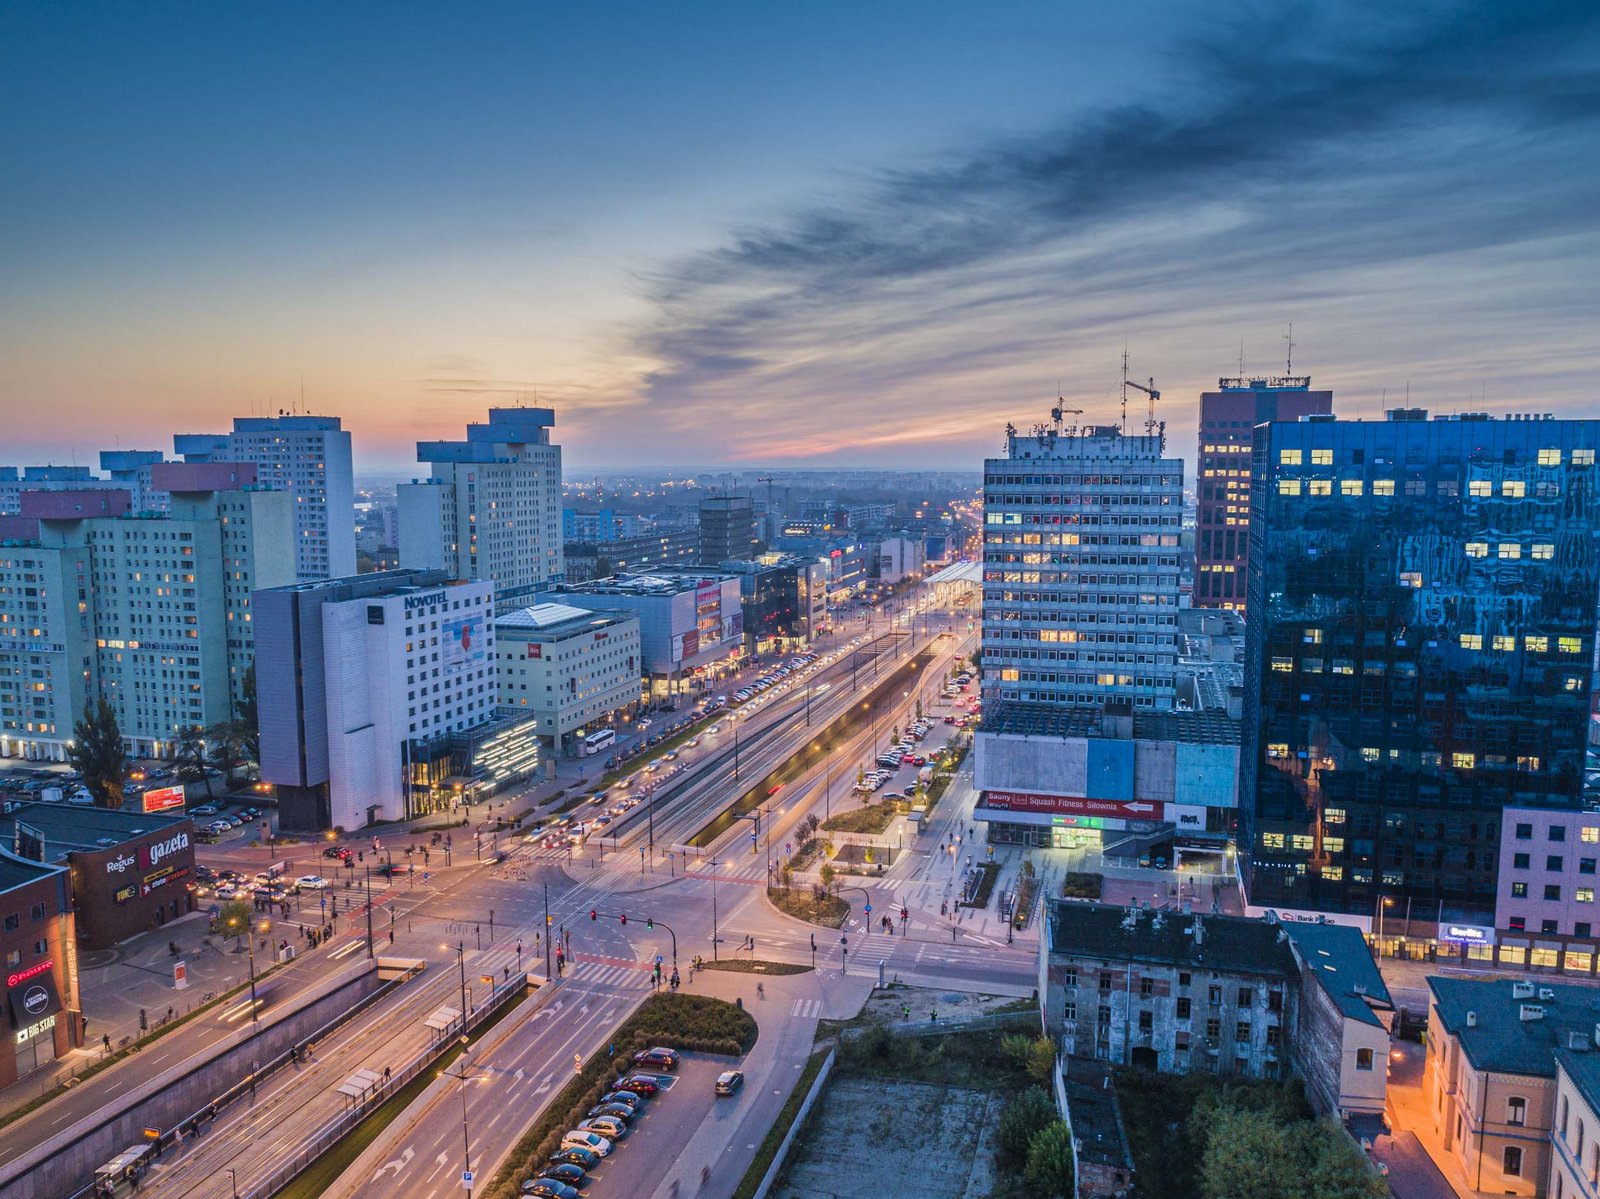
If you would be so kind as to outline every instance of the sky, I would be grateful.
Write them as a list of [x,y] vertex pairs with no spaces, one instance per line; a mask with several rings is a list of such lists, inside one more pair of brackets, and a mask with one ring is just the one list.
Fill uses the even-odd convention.
[[9,3],[0,14],[0,465],[95,460],[106,447],[171,449],[171,433],[225,429],[231,417],[291,409],[340,415],[354,434],[358,471],[416,475],[414,441],[455,436],[494,403],[553,405],[568,472],[752,465],[974,468],[1001,448],[1004,423],[1043,420],[1059,392],[1091,422],[1117,420],[1121,355],[1135,378],[1155,380],[1173,449],[1192,455],[1197,395],[1222,375],[1285,371],[1310,374],[1346,415],[1373,418],[1403,399],[1436,410],[1594,415],[1600,280],[1600,11],[1593,3],[1012,2],[465,4]]

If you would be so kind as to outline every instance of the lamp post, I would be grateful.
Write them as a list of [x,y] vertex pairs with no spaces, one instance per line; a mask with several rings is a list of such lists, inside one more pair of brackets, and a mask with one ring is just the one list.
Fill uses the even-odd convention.
[[254,965],[253,947],[254,937],[257,931],[270,931],[270,921],[263,920],[258,930],[253,921],[249,933],[247,944],[251,1001],[251,1017],[253,1023],[259,1023],[259,1016]]
[[713,961],[718,960],[718,923],[717,892],[718,872],[721,862],[712,862],[713,897]]
[[226,1172],[230,1175],[230,1179],[232,1192],[232,1199],[239,1199],[237,1184],[237,1179],[236,1170],[232,1168],[226,1168]]
[[467,992],[464,965],[464,941],[459,941],[457,949],[460,974],[462,1034],[463,1043],[465,1042],[467,1029],[468,1010]]
[[[461,1047],[461,1057],[457,1067],[459,1072],[454,1075],[460,1083],[463,1137],[463,1178],[471,1175],[470,1140],[466,1091],[468,1062],[471,1047],[464,1032],[460,1039]],[[473,1188],[469,1182],[466,1186],[467,1198],[471,1199]]]
[[371,874],[371,866],[366,864],[365,870],[367,944],[367,955],[370,960],[374,958],[373,937],[371,888],[370,880]]

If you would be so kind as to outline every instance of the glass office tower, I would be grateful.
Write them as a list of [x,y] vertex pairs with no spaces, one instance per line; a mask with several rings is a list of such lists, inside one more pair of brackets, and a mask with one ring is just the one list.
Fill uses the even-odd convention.
[[1261,425],[1254,442],[1243,752],[1240,765],[1240,861],[1250,904],[1371,915],[1383,899],[1412,900],[1425,918],[1470,919],[1493,911],[1501,808],[1510,804],[1573,808],[1581,801],[1593,679],[1600,525],[1596,459],[1600,421],[1470,416],[1435,418],[1414,409],[1392,411],[1384,423],[1315,418]]

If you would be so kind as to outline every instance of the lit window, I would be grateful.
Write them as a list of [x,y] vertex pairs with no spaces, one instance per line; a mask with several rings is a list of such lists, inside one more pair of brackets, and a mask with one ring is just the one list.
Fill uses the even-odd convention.
[[1549,648],[1549,637],[1542,635],[1527,635],[1524,639],[1525,649],[1531,652],[1547,652]]
[[1272,660],[1272,670],[1276,672],[1292,672],[1293,668],[1293,663],[1292,658],[1285,656],[1274,656]]
[[[1325,879],[1332,881],[1342,881],[1344,872],[1343,867],[1337,866],[1323,866],[1321,869],[1321,876]],[[1363,1051],[1370,1055],[1371,1049]]]
[[[1580,828],[1580,842],[1587,843],[1600,843],[1600,827],[1590,826],[1585,826]],[[1519,758],[1519,764],[1523,760]]]
[[1301,494],[1301,481],[1297,479],[1278,479],[1278,494],[1288,496],[1297,496]]
[[1575,898],[1577,902],[1584,903],[1594,903],[1594,889],[1591,887],[1578,887],[1575,892]]
[[1309,834],[1292,834],[1290,840],[1291,848],[1297,851],[1310,852],[1314,846],[1313,837]]
[[1313,627],[1305,629],[1303,633],[1303,641],[1307,644],[1321,644],[1323,639],[1322,629]]
[[1262,833],[1262,844],[1264,848],[1273,849],[1280,849],[1284,848],[1285,840],[1284,835],[1280,833]]
[[1477,558],[1482,558],[1486,556],[1488,552],[1488,544],[1485,542],[1469,542],[1465,544],[1465,552],[1468,557]]
[[1521,480],[1504,480],[1502,484],[1502,496],[1509,498],[1523,498],[1526,493],[1526,483]]
[[1500,560],[1516,560],[1521,558],[1521,547],[1519,543],[1511,542],[1500,542],[1498,546],[1498,556]]
[[1475,754],[1468,752],[1452,752],[1452,766],[1457,769],[1475,769]]
[[1347,817],[1346,810],[1335,808],[1329,808],[1324,811],[1323,819],[1324,824],[1333,825],[1341,824],[1345,823]]
[[[1537,756],[1519,756],[1517,760],[1518,769],[1530,771],[1538,771],[1541,766],[1541,758]],[[1600,833],[1600,830],[1586,828],[1585,833]],[[1591,839],[1586,835],[1585,840]]]
[[1342,496],[1361,496],[1364,492],[1364,486],[1362,481],[1358,479],[1347,479],[1341,481],[1340,488]]
[[1001,670],[1001,677],[1002,681],[1018,681],[1019,677],[1019,671],[1015,668],[1005,668]]
[[1589,466],[1595,463],[1595,451],[1591,449],[1577,449],[1572,452],[1571,464],[1575,466]]
[[1558,650],[1563,653],[1576,654],[1582,652],[1582,646],[1581,639],[1574,637],[1558,637]]
[[1554,554],[1554,545],[1550,543],[1534,543],[1531,548],[1531,556],[1537,560],[1549,560],[1553,558]]
[[1557,448],[1539,449],[1537,456],[1538,466],[1559,466],[1561,462],[1561,451]]
[[1461,648],[1472,650],[1481,650],[1483,641],[1482,635],[1478,634],[1461,634],[1459,640]]
[[1374,495],[1381,496],[1391,496],[1395,494],[1395,484],[1394,480],[1374,480],[1372,484],[1372,490]]
[[1577,676],[1566,676],[1564,680],[1563,687],[1564,691],[1571,693],[1577,693],[1583,689],[1583,682],[1581,678]]
[[1470,496],[1479,497],[1492,497],[1493,489],[1491,481],[1481,479],[1469,481],[1468,492]]
[[1376,747],[1363,747],[1361,751],[1363,760],[1370,762],[1376,762],[1380,760],[1381,754],[1380,748]]
[[1492,648],[1497,651],[1507,652],[1516,650],[1516,638],[1511,635],[1494,635],[1492,638]]
[[1302,450],[1297,449],[1284,449],[1280,451],[1280,465],[1301,465],[1303,460]]
[[1309,483],[1308,491],[1311,496],[1328,496],[1332,494],[1332,481],[1325,479],[1311,479]]
[[1311,449],[1311,465],[1332,465],[1333,461],[1333,451],[1330,449]]
[[1401,586],[1414,589],[1420,589],[1422,586],[1422,577],[1420,572],[1412,571],[1401,572],[1399,581]]
[[1287,743],[1269,743],[1267,747],[1267,757],[1270,759],[1280,759],[1288,757],[1288,748]]

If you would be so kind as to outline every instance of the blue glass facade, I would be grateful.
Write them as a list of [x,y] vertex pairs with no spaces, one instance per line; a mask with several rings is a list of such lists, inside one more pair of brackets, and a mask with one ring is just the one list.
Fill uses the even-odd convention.
[[1413,409],[1380,423],[1322,420],[1260,425],[1253,448],[1244,732],[1240,769],[1240,861],[1250,904],[1371,915],[1381,898],[1412,899],[1423,915],[1460,919],[1493,913],[1501,807],[1509,804],[1572,808],[1580,801],[1593,680],[1600,526],[1600,421],[1428,419]]

